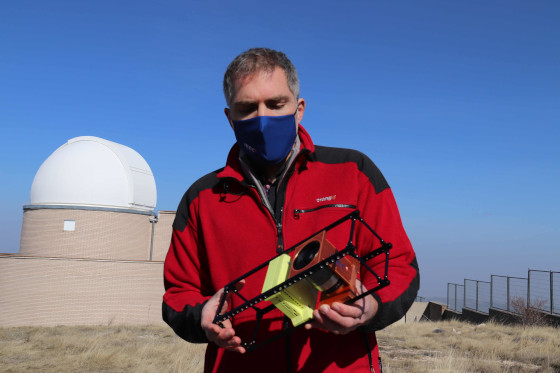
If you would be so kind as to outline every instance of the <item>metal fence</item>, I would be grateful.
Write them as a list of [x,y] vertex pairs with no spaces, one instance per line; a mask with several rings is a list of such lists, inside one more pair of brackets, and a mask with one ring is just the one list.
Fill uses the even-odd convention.
[[551,271],[533,270],[529,269],[528,274],[528,286],[527,303],[529,307],[533,307],[552,314],[560,314],[560,272]]
[[459,312],[463,309],[464,295],[464,285],[451,283],[447,283],[447,308],[455,311]]
[[497,275],[490,275],[490,282],[470,279],[464,279],[464,284],[447,283],[447,308],[460,313],[463,308],[469,309],[488,314],[490,308],[498,309],[516,313],[520,313],[525,306],[536,308],[551,314],[560,314],[560,272],[536,270],[529,269],[527,278]]
[[517,312],[515,304],[518,304],[518,300],[523,300],[527,299],[528,287],[528,279],[524,278],[509,276],[491,275],[491,308],[499,309],[511,312]]
[[464,279],[464,308],[475,310],[479,312],[485,313],[489,312],[491,296],[490,297],[491,291],[491,282],[485,281],[476,280],[468,279]]

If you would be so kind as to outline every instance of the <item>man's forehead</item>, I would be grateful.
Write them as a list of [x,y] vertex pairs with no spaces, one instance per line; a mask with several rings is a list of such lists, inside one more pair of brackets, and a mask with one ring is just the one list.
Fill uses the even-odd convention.
[[[277,66],[274,70],[262,69],[235,79],[233,83],[232,102],[247,101],[246,93],[250,95],[254,92],[253,88],[257,87],[261,90],[263,85],[259,83],[264,82],[266,87],[271,89],[270,95],[276,97],[292,97],[293,95],[288,84],[286,72],[281,68]],[[239,97],[240,91],[244,92],[240,95],[244,97]],[[250,86],[247,90],[243,88]]]
[[[275,69],[265,69],[263,68],[253,72],[244,74],[238,77],[234,77],[234,83],[233,85],[236,90],[241,87],[249,83],[256,78],[262,78],[268,80],[272,79],[272,75],[278,70],[278,73],[283,73],[284,76],[286,76],[284,70],[278,67],[273,68]],[[287,77],[286,80],[287,83]]]

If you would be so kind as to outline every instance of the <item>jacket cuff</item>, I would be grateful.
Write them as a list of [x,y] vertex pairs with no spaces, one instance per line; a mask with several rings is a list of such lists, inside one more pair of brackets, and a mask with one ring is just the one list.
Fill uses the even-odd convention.
[[174,331],[178,336],[187,341],[193,343],[208,343],[206,335],[201,326],[201,320],[202,310],[206,302],[206,301],[201,304],[199,303],[193,306],[188,305],[180,312],[176,311],[164,302],[162,304],[162,315],[163,319]]
[[417,271],[416,276],[405,291],[396,299],[392,301],[384,303],[382,301],[378,294],[374,293],[373,296],[378,302],[378,309],[376,314],[368,324],[363,327],[368,332],[380,330],[401,319],[406,313],[415,300],[419,287],[419,275]]

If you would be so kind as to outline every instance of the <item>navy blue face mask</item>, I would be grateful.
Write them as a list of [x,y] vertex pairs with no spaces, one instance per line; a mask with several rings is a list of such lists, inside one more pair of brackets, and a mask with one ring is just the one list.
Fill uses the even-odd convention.
[[296,130],[295,113],[291,115],[277,116],[259,116],[246,120],[232,121],[235,135],[238,143],[240,147],[247,156],[262,165],[274,165],[283,161],[289,153],[294,144],[297,135]]

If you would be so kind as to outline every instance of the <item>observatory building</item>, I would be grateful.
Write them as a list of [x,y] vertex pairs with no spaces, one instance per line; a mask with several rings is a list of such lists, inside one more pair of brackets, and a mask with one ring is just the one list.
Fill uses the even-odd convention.
[[142,156],[129,147],[96,137],[87,136],[70,139],[47,158],[36,173],[31,189],[30,204],[23,206],[23,220],[19,254],[0,254],[0,326],[102,324],[114,323],[143,324],[161,322],[161,301],[163,293],[163,263],[171,237],[171,226],[176,212],[155,210],[157,195],[155,180],[150,168]]

